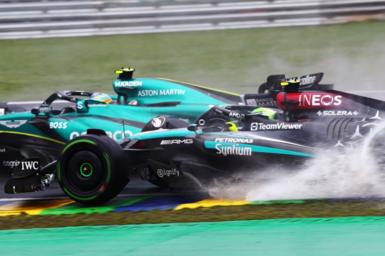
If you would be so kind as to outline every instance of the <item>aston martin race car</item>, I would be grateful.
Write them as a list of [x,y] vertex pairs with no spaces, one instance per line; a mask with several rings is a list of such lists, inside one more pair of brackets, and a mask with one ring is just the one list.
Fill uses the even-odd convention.
[[180,123],[191,123],[208,110],[214,105],[221,105],[232,104],[240,101],[240,97],[235,94],[228,93],[195,85],[165,79],[147,78],[133,78],[134,68],[123,68],[115,71],[118,76],[113,82],[114,95],[97,92],[73,91],[61,91],[55,92],[41,102],[0,102],[0,175],[6,175],[12,178],[5,184],[5,192],[10,193],[32,192],[44,189],[52,179],[58,157],[68,142],[85,134],[102,131],[113,141],[119,143],[144,129],[147,123],[155,117],[165,115],[174,121],[168,121],[167,128],[172,128]]
[[[334,90],[331,85],[320,84],[321,73],[295,78],[287,78],[281,75],[270,76],[265,83],[261,85],[257,94],[246,94],[241,96],[192,85],[159,79],[132,78],[133,69],[121,69],[117,80],[113,83],[116,96],[83,92],[59,92],[52,95],[38,107],[26,112],[4,110],[5,115],[0,118],[3,167],[8,167],[12,177],[5,186],[5,191],[9,193],[31,192],[44,189],[55,177],[66,195],[83,204],[102,204],[118,195],[127,184],[131,175],[136,174],[148,181],[161,187],[180,188],[192,187],[203,188],[216,178],[229,176],[234,173],[281,163],[288,167],[297,166],[317,156],[317,150],[334,147],[341,147],[359,142],[381,122],[385,109],[385,102]],[[62,100],[54,107],[57,100]]]

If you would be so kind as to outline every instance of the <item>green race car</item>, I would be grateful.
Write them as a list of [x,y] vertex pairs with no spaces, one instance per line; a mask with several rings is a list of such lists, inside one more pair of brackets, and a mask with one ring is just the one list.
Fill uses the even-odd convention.
[[[236,103],[242,100],[237,95],[195,85],[164,79],[146,78],[133,78],[134,68],[123,68],[115,71],[118,76],[113,82],[114,95],[96,92],[72,91],[59,91],[54,93],[38,105],[34,102],[8,102],[0,104],[0,163],[2,174],[11,176],[5,186],[5,193],[19,193],[43,190],[54,179],[57,161],[68,142],[87,134],[105,134],[111,139],[118,143],[139,132],[159,128],[175,128],[185,126],[192,122],[215,105],[224,105]],[[92,178],[92,166],[86,164],[79,166],[81,179]],[[113,184],[117,189],[121,189],[121,185]],[[167,124],[161,122],[167,117]],[[124,178],[123,183],[127,182]]]

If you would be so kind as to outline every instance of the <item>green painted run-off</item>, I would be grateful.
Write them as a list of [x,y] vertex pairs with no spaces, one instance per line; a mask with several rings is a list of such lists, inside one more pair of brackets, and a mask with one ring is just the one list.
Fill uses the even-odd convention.
[[189,255],[193,256],[200,255],[219,255],[223,256],[230,255],[298,256],[351,255],[385,255],[385,217],[345,217],[343,218],[323,218],[240,221],[205,223],[155,224],[118,226],[80,227],[0,231],[0,246],[2,255],[83,255],[91,256],[106,255]]

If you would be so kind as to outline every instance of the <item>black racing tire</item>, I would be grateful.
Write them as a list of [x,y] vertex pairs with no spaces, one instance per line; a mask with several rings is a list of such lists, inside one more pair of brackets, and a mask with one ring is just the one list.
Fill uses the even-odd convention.
[[156,177],[154,177],[150,179],[149,178],[148,182],[160,188],[165,189],[169,188],[169,184],[160,178]]
[[118,143],[104,135],[85,135],[77,138],[71,141],[65,146],[57,163],[56,175],[59,183],[64,193],[74,200],[85,205],[99,205],[108,202],[122,191],[129,181],[128,176],[123,167],[123,151]]

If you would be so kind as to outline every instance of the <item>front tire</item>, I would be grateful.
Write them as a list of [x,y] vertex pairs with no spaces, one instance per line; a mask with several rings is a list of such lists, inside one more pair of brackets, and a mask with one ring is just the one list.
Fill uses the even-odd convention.
[[64,193],[77,202],[88,205],[100,205],[112,199],[122,191],[128,182],[128,175],[124,172],[122,163],[123,159],[122,155],[123,151],[118,144],[107,136],[90,135],[86,135],[77,138],[69,142],[65,147],[57,164],[57,175],[58,181]]
[[169,184],[160,178],[156,177],[152,177],[152,178],[148,180],[148,182],[158,187],[163,189],[167,189],[169,188]]

